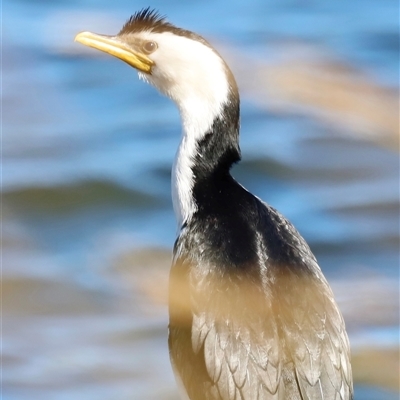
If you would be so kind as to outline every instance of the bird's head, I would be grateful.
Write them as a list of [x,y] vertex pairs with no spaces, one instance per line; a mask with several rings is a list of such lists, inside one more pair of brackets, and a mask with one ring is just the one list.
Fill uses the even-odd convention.
[[238,100],[238,93],[236,83],[230,70],[222,58],[210,45],[207,41],[200,36],[189,31],[176,27],[168,22],[155,11],[148,8],[135,13],[127,22],[116,36],[107,36],[84,32],[77,35],[75,40],[83,44],[105,52],[122,60],[138,70],[140,77],[154,86],[162,93],[174,100],[178,106],[182,115],[184,124],[188,116],[192,118],[196,117],[203,122],[211,123],[221,110],[224,104],[234,99]]

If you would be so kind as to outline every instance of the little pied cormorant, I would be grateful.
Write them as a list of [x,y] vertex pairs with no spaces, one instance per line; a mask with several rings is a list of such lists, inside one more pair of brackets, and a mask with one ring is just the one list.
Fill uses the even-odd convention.
[[138,70],[140,77],[177,103],[183,124],[183,133],[172,171],[172,188],[174,209],[178,220],[179,234],[174,247],[174,259],[170,275],[170,297],[169,350],[174,372],[186,398],[193,400],[347,400],[353,398],[349,343],[344,322],[329,286],[307,244],[290,222],[274,209],[244,189],[230,174],[230,167],[240,160],[239,135],[239,95],[235,80],[226,63],[207,41],[197,34],[177,27],[168,22],[155,11],[147,8],[133,15],[115,37],[83,32],[76,36],[76,41],[110,54],[124,61]]

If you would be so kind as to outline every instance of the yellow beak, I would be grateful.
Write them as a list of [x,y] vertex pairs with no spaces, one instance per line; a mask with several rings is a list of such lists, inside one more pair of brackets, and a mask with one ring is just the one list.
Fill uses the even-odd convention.
[[95,34],[90,32],[82,32],[75,36],[75,41],[79,42],[87,46],[100,50],[118,58],[142,72],[150,73],[154,62],[145,55],[133,50],[124,43],[117,37],[108,36]]

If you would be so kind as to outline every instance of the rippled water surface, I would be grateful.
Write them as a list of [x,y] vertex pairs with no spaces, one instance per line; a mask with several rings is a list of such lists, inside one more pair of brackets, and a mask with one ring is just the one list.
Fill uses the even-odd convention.
[[[82,29],[114,34],[131,13],[148,4],[133,1],[32,2],[17,0],[3,4],[3,228],[3,389],[6,399],[178,399],[168,358],[167,337],[166,281],[176,229],[170,196],[170,170],[180,135],[179,115],[173,104],[137,79],[137,74],[124,64],[73,42],[74,35]],[[398,92],[398,2],[389,0],[339,1],[254,0],[247,2],[152,2],[176,24],[200,33],[217,45],[231,62],[243,94],[241,142],[243,161],[232,170],[235,177],[247,188],[277,208],[291,220],[308,241],[333,288],[344,315],[352,344],[356,400],[398,399],[398,372],[399,156],[388,121],[398,118],[397,112],[379,117],[377,106]],[[332,87],[332,97],[321,83],[326,71],[346,77],[339,94],[337,80]],[[310,82],[300,81],[290,56],[306,65],[302,71],[319,66]],[[356,84],[368,94],[361,100],[345,94]],[[277,85],[269,92],[260,91],[262,77]],[[289,74],[281,84],[275,72]],[[318,95],[323,96],[310,101],[311,87]],[[265,68],[266,73],[255,74],[256,68]]]

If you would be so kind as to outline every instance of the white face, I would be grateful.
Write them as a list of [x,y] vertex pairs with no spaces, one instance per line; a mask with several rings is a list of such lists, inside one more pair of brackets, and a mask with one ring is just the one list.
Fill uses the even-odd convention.
[[211,125],[216,116],[220,113],[223,104],[228,100],[229,86],[225,64],[221,57],[209,47],[198,41],[183,36],[179,36],[169,32],[158,33],[148,32],[134,34],[137,39],[156,42],[158,48],[148,56],[155,64],[150,75],[139,71],[140,77],[153,85],[162,93],[174,100],[180,111],[184,128],[188,128],[189,119],[192,130],[196,125],[199,131],[192,134],[205,133]]

